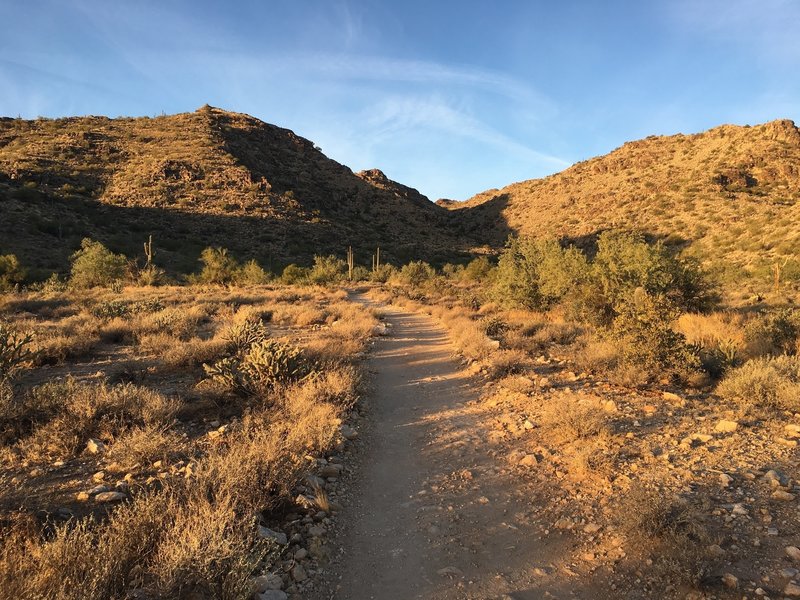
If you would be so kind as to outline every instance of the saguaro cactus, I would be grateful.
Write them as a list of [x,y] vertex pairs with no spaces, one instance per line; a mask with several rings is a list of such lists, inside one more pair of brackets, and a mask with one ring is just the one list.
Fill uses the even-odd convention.
[[348,248],[347,254],[348,276],[348,280],[351,281],[353,280],[354,258],[353,251],[351,245]]

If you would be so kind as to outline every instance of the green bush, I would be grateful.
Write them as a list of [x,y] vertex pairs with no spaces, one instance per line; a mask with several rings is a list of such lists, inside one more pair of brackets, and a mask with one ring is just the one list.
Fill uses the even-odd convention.
[[684,336],[673,330],[672,326],[680,311],[664,296],[651,296],[642,288],[637,288],[628,300],[620,300],[619,313],[615,319],[609,332],[612,340],[618,348],[620,362],[626,367],[636,369],[650,379],[679,378],[684,379],[699,371],[701,365],[699,357],[693,348],[688,345]]
[[435,271],[431,265],[423,261],[412,261],[403,266],[397,274],[397,278],[401,282],[412,286],[417,287],[430,280],[435,276]]
[[379,283],[385,283],[397,275],[398,271],[397,268],[390,264],[386,263],[381,265],[370,273],[370,280]]
[[472,282],[472,281],[476,282],[483,281],[489,278],[494,268],[487,256],[481,256],[470,261],[459,274],[461,279]]
[[767,355],[774,356],[784,354],[792,355],[797,353],[800,340],[800,312],[792,309],[784,309],[760,315],[745,326],[745,340],[749,356],[762,356]]
[[254,260],[250,260],[243,265],[239,270],[236,276],[236,282],[245,285],[261,285],[269,282],[272,276],[266,271]]
[[748,361],[744,365],[730,371],[717,388],[717,392],[720,396],[737,402],[745,409],[765,407],[795,412],[800,411],[800,356],[783,356],[760,358]]
[[199,261],[203,264],[203,268],[195,280],[199,283],[224,285],[233,283],[236,279],[239,273],[240,268],[237,260],[228,253],[227,249],[216,247],[217,248],[208,247],[203,250],[200,256]]
[[290,285],[306,282],[308,279],[309,269],[293,264],[289,264],[284,269],[281,278],[282,283]]
[[16,256],[12,254],[0,255],[0,292],[10,290],[24,282],[26,277],[26,270],[24,269]]
[[586,279],[586,259],[578,250],[571,248],[564,250],[555,239],[545,239],[525,237],[511,237],[508,242],[500,258],[494,277],[494,283],[490,294],[495,301],[508,306],[514,306],[537,310],[546,309],[564,298],[567,293]]
[[695,262],[681,259],[667,250],[663,243],[648,244],[641,235],[622,232],[605,232],[598,238],[598,251],[591,265],[588,284],[582,292],[582,305],[579,310],[586,319],[601,324],[608,324],[619,311],[619,307],[637,289],[641,288],[649,295],[662,296],[675,306],[683,310],[701,312],[709,308],[716,298],[711,286]]
[[328,285],[342,281],[346,277],[347,271],[347,264],[342,260],[332,255],[327,256],[314,256],[314,263],[308,274],[308,279],[313,283],[319,285]]
[[85,237],[81,243],[81,248],[71,256],[71,267],[70,284],[76,288],[107,287],[121,280],[125,277],[127,269],[127,260],[125,256],[120,254],[114,254],[101,243]]

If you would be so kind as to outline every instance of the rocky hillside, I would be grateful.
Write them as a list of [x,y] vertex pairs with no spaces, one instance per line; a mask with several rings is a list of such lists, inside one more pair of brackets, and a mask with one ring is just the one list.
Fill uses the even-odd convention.
[[85,235],[105,241],[112,249],[136,256],[146,235],[153,234],[162,264],[177,270],[191,270],[200,250],[207,245],[223,245],[242,258],[257,258],[267,265],[278,266],[289,261],[309,262],[314,254],[334,252],[343,255],[348,245],[355,247],[357,261],[369,266],[371,253],[378,244],[388,260],[403,261],[416,257],[431,260],[453,259],[458,256],[459,241],[446,233],[447,212],[411,188],[394,183],[377,169],[357,174],[325,156],[313,143],[289,131],[246,116],[206,106],[193,113],[147,118],[76,117],[53,120],[0,119],[0,253],[15,252],[25,263],[44,270],[65,269],[68,255]]
[[486,191],[463,203],[441,202],[440,206],[450,209],[461,233],[478,236],[491,245],[502,244],[509,233],[552,234],[583,243],[592,240],[597,232],[614,227],[639,229],[674,244],[681,244],[711,263],[733,269],[737,278],[750,272],[766,271],[770,266],[800,252],[800,132],[792,121],[780,120],[753,127],[724,125],[696,135],[653,136],[625,144],[607,155],[580,162],[562,172],[545,178],[516,183],[502,189]]

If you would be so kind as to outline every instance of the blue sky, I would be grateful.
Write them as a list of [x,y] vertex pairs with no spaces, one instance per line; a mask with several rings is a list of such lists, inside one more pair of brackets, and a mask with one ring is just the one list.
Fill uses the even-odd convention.
[[248,114],[290,129],[320,145],[327,155],[357,170],[374,167],[432,197],[463,199],[486,189],[557,172],[576,161],[607,152],[626,141],[651,135],[698,131],[723,123],[753,124],[779,118],[800,119],[800,6],[796,0],[552,1],[389,1],[291,0],[228,2],[168,0],[0,0],[0,115],[25,117],[94,114],[137,116],[192,111],[205,103]]

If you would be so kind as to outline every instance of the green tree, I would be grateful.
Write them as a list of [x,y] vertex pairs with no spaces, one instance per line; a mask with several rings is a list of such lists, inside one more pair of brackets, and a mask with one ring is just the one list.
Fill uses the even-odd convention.
[[115,254],[99,242],[86,238],[81,241],[81,248],[71,255],[71,265],[70,285],[78,288],[105,287],[121,280],[125,277],[127,269],[127,258],[121,254]]

